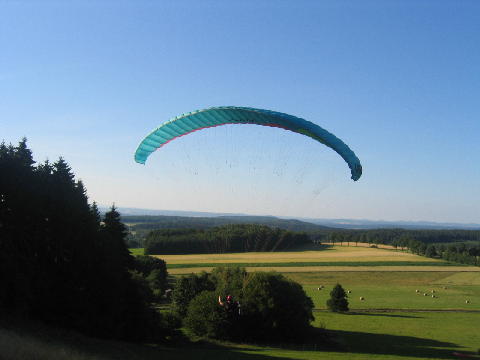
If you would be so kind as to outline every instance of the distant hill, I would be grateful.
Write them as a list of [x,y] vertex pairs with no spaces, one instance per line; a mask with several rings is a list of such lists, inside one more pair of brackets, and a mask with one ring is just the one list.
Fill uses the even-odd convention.
[[[445,223],[422,221],[390,221],[359,219],[322,219],[314,218],[261,216],[233,213],[221,213],[171,210],[160,210],[129,208],[119,208],[120,213],[126,219],[132,216],[152,216],[150,217],[162,216],[182,218],[196,218],[198,224],[205,227],[218,226],[230,223],[253,223],[279,227],[279,224],[287,226],[299,226],[300,228],[321,229],[329,228],[358,229],[401,228],[406,229],[432,229],[445,230],[449,229],[480,230],[480,224],[472,223]],[[105,212],[108,208],[104,206],[99,209]],[[212,222],[216,225],[212,225],[211,219],[218,219]],[[310,226],[321,226],[314,228]],[[300,223],[293,223],[298,220]],[[292,224],[287,222],[292,220]],[[210,221],[205,220],[209,217]]]
[[208,228],[230,224],[254,224],[265,225],[270,227],[293,231],[303,231],[308,232],[332,230],[331,228],[294,219],[282,219],[271,216],[228,216],[206,217],[171,216],[135,215],[122,215],[122,221],[129,225],[133,231],[144,231],[156,229],[173,228]]
[[352,229],[367,229],[398,228],[416,230],[450,230],[454,229],[463,230],[480,230],[480,224],[470,223],[443,223],[423,221],[389,221],[358,219],[317,219],[303,218],[302,220],[316,224],[335,228]]

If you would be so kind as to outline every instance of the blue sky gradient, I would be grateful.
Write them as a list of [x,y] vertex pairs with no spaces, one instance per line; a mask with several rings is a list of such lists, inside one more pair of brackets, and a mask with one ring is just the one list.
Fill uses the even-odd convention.
[[[480,223],[480,109],[480,2],[476,1],[333,1],[9,1],[0,3],[0,139],[14,143],[26,135],[38,161],[63,156],[86,185],[91,199],[103,204],[160,209],[230,212],[330,218],[362,218],[392,220],[420,220]],[[340,157],[307,138],[281,130],[248,126],[231,126],[201,131],[166,145],[143,166],[133,162],[133,153],[143,137],[161,123],[186,111],[221,105],[249,106],[285,112],[312,121],[343,139],[356,153],[364,165],[364,176],[356,183],[350,180],[348,168]]]

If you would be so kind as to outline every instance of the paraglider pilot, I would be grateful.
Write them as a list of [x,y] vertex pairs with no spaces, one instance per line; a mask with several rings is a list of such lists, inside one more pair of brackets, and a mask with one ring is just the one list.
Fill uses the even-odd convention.
[[221,297],[219,294],[218,301],[220,306],[224,307],[224,308],[228,313],[241,315],[241,306],[239,302],[238,301],[234,301],[233,297],[231,295],[227,295],[225,302],[223,302]]

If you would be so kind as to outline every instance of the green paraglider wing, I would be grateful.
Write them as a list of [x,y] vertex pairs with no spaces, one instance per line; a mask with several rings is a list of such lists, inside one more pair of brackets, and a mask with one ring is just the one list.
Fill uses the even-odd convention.
[[351,178],[355,181],[359,179],[362,174],[362,167],[359,160],[353,151],[341,140],[334,135],[315,124],[304,119],[283,113],[267,110],[243,107],[226,106],[228,107],[214,107],[202,110],[195,111],[178,116],[164,123],[153,131],[142,140],[135,153],[135,161],[139,163],[144,164],[151,153],[171,141],[179,137],[201,129],[229,124],[253,124],[265,126],[277,127],[281,128],[305,135],[331,148],[339,154],[347,163],[351,171]]

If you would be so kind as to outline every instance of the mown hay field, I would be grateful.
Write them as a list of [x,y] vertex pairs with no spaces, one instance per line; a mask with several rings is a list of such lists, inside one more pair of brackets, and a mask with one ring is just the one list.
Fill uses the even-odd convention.
[[[306,274],[302,273],[286,274],[290,278],[301,283],[307,293],[313,299],[316,309],[326,309],[326,302],[329,297],[329,293],[336,283],[340,283],[348,291],[352,292],[347,294],[351,309],[358,310],[416,310],[425,311],[448,310],[471,310],[480,311],[480,286],[476,284],[480,279],[480,273],[460,273],[439,271],[411,272],[396,272],[371,271],[365,272],[310,273]],[[474,276],[469,277],[459,276],[465,274]],[[365,300],[360,300],[361,296]]]
[[387,272],[410,271],[445,271],[449,272],[456,271],[475,271],[480,272],[480,267],[457,265],[440,260],[423,257],[399,250],[374,248],[370,248],[362,246],[333,246],[314,251],[282,252],[259,252],[215,254],[160,255],[154,255],[166,261],[171,275],[187,274],[192,272],[211,271],[215,266],[236,265],[245,267],[250,271],[308,272],[355,271],[383,271]]
[[407,252],[376,248],[340,246],[332,246],[316,251],[282,252],[258,252],[215,254],[198,254],[176,255],[154,255],[164,260],[169,264],[229,263],[268,263],[321,262],[329,262],[333,261],[352,262],[393,261],[406,261],[427,262],[431,263],[440,262],[439,260],[418,256]]
[[[480,273],[480,268],[476,267],[450,266],[382,266],[374,266],[370,265],[366,266],[359,266],[358,264],[354,266],[296,266],[292,265],[288,266],[251,266],[251,267],[243,265],[249,271],[270,271],[294,273],[330,272],[376,272],[380,271],[385,272],[451,272],[453,271],[462,272],[473,272]],[[192,273],[196,273],[204,271],[209,272],[215,267],[211,266],[196,266],[192,267],[185,267],[169,269],[169,274],[174,275],[183,275]]]

